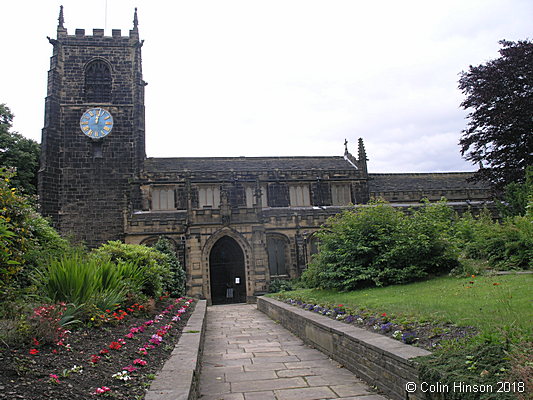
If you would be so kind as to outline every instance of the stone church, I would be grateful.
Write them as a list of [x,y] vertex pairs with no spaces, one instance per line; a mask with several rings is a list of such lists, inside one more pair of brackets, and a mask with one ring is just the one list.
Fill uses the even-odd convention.
[[188,294],[207,299],[213,304],[250,301],[267,291],[270,280],[297,277],[317,250],[317,241],[314,234],[327,219],[345,209],[363,205],[374,197],[381,197],[400,207],[416,205],[425,197],[435,201],[444,196],[457,208],[476,207],[489,199],[488,189],[466,181],[469,173],[368,174],[367,157],[362,139],[358,140],[357,157],[351,154],[345,141],[344,155],[325,157],[226,157],[204,158],[147,158],[145,154],[145,111],[141,53],[143,42],[139,36],[136,10],[132,28],[126,36],[114,28],[111,36],[104,36],[104,29],[94,29],[91,35],[79,28],[70,36],[64,25],[63,10],[61,6],[56,38],[47,38],[53,47],[48,80],[39,182],[40,209],[61,233],[93,247],[109,240],[118,240],[135,244],[152,244],[162,235],[172,242],[186,272]]

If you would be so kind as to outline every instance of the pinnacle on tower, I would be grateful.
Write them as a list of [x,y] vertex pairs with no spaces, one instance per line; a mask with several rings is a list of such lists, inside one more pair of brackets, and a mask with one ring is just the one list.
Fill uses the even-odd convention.
[[63,5],[60,5],[60,11],[58,19],[58,29],[64,29],[64,20],[63,9]]
[[137,31],[138,29],[138,23],[137,8],[135,8],[133,23],[133,30]]
[[360,138],[358,140],[358,157],[359,161],[368,161],[365,148],[364,145],[363,140],[364,139]]

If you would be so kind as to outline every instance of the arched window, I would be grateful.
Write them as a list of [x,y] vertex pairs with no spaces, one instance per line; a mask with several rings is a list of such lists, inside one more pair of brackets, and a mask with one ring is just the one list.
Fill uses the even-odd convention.
[[86,101],[90,103],[107,103],[111,102],[111,93],[112,81],[110,68],[106,63],[100,60],[95,60],[88,65],[85,71],[85,93]]

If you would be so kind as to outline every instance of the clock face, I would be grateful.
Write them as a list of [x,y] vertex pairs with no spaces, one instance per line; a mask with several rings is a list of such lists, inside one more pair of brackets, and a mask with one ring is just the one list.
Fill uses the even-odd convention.
[[95,139],[99,139],[104,137],[108,135],[111,131],[113,127],[113,118],[110,113],[106,110],[102,108],[91,108],[85,112],[82,116],[80,120],[80,127],[83,133],[89,137]]

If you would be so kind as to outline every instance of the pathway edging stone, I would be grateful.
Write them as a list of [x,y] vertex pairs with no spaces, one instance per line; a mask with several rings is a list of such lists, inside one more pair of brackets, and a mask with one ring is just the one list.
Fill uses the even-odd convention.
[[429,351],[402,343],[388,337],[309,312],[268,297],[259,297],[257,303],[258,309],[309,344],[318,349],[347,368],[368,383],[377,387],[393,399],[424,399],[424,393],[407,393],[405,388],[407,382],[415,382],[419,388],[417,370],[412,358],[429,355]]
[[183,331],[179,341],[173,351],[161,370],[157,375],[146,394],[145,400],[195,400],[198,396],[198,390],[202,351],[205,332],[206,300],[199,300]]

